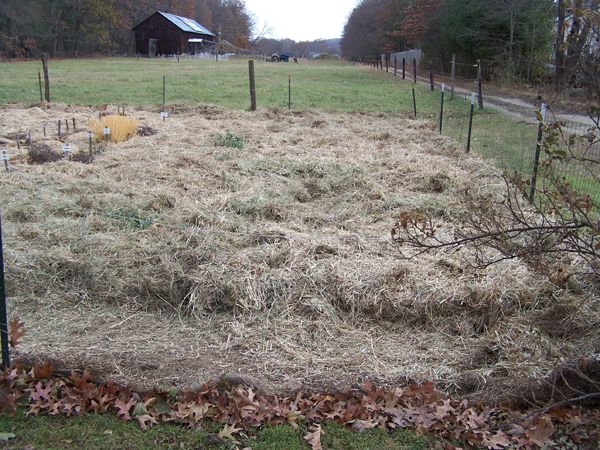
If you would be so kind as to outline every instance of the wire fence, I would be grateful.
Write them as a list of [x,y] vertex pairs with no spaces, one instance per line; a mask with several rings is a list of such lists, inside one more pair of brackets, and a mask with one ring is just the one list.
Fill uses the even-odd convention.
[[[552,115],[552,111],[547,112],[545,126],[558,132],[556,142],[545,150],[543,144],[544,134],[539,119],[540,109],[533,106],[529,107],[512,105],[510,108],[489,106],[484,109],[479,109],[474,100],[476,95],[444,93],[443,108],[441,91],[431,92],[417,90],[417,97],[430,96],[435,105],[435,96],[439,97],[440,113],[439,119],[441,132],[462,144],[464,148],[477,153],[486,159],[491,160],[500,168],[509,172],[519,172],[525,180],[533,180],[535,174],[552,159],[552,173],[565,181],[580,194],[587,194],[596,201],[600,201],[600,132],[596,125],[558,119]],[[427,117],[425,111],[422,116]]]

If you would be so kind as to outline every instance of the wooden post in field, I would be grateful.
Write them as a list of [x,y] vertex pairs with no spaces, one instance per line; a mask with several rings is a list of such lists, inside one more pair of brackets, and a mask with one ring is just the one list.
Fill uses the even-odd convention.
[[482,70],[481,59],[477,59],[477,79],[478,97],[478,101],[479,109],[483,109],[484,105],[483,101],[482,88]]
[[38,70],[38,78],[39,86],[40,98],[40,102],[43,102],[44,100],[42,86],[41,76],[41,72]]
[[387,52],[384,56],[385,62],[385,68],[387,74],[389,71],[388,57]]
[[256,90],[255,81],[254,62],[253,60],[249,60],[249,75],[250,95],[251,103],[250,110],[252,111],[256,111],[257,107],[256,100]]
[[163,84],[162,99],[163,111],[165,106],[166,100],[166,77],[167,76],[163,75]]
[[394,77],[398,76],[397,75],[398,65],[397,58],[398,57],[394,56]]
[[433,93],[435,87],[434,86],[434,79],[432,62],[430,59],[428,66],[429,66],[429,70],[430,88]]
[[291,110],[291,75],[292,74],[288,75],[288,110]]
[[92,162],[93,154],[93,133],[90,131],[88,131],[88,139],[89,151],[89,155],[90,163]]
[[414,80],[413,80],[416,85],[417,82],[417,65],[416,58],[413,58],[413,76]]
[[61,138],[61,120],[58,120],[57,125],[57,131],[59,139]]
[[452,55],[451,80],[451,98],[453,101],[454,97],[455,89],[456,67],[456,55],[454,52]]
[[65,119],[66,130],[68,134],[69,131],[69,124],[68,119]]
[[406,59],[404,58],[402,58],[402,79],[405,80],[406,78]]
[[74,133],[76,130],[76,119],[74,118],[72,118],[73,128]]
[[48,53],[43,53],[42,56],[42,61],[44,77],[45,93],[45,99],[49,104],[50,102],[50,85],[49,81],[48,64],[48,60],[49,56]]

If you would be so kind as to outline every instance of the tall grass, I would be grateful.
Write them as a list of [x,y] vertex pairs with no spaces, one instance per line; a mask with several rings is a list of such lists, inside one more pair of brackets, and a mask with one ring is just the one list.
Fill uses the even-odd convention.
[[137,132],[138,122],[133,118],[125,116],[113,115],[101,117],[101,120],[92,120],[90,123],[90,128],[94,136],[96,141],[100,141],[104,139],[104,127],[109,128],[110,132],[110,140],[114,143],[122,142],[134,136]]

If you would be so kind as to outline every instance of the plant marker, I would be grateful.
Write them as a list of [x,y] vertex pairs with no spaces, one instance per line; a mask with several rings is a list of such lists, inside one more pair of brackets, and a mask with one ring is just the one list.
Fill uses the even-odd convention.
[[72,149],[71,148],[70,144],[66,143],[62,146],[62,148],[65,159],[70,159]]
[[4,160],[4,165],[7,172],[9,171],[9,167],[8,163],[9,159],[8,151],[5,149],[4,149],[1,151],[0,158],[3,162]]

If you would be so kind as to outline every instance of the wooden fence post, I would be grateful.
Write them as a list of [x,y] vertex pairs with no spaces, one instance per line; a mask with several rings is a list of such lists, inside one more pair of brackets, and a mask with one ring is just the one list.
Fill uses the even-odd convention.
[[405,80],[406,78],[406,59],[404,58],[402,58],[402,79]]
[[413,76],[414,80],[413,80],[416,85],[417,82],[417,65],[416,58],[413,58]]
[[394,56],[394,77],[397,76],[398,65],[397,58],[398,57]]
[[257,108],[256,99],[255,74],[254,69],[254,62],[253,60],[249,60],[249,75],[250,93],[251,105],[250,110],[255,112]]
[[45,99],[49,104],[50,102],[50,85],[49,81],[48,64],[48,60],[49,56],[48,53],[43,53],[42,56],[42,61],[44,77],[45,91]]
[[39,88],[40,98],[40,102],[42,102],[44,101],[42,85],[41,77],[41,73],[38,69],[38,76]]
[[428,66],[429,66],[429,74],[430,84],[430,88],[433,93],[434,89],[434,79],[432,62],[430,59]]

